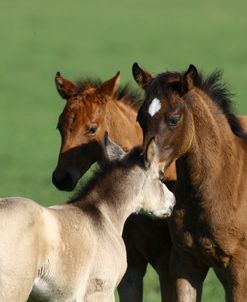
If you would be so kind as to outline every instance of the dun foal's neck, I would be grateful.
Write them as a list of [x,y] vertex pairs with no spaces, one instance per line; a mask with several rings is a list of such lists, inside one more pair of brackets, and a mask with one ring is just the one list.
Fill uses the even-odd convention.
[[138,205],[138,197],[143,186],[144,180],[144,170],[137,165],[129,169],[122,167],[115,168],[101,178],[101,179],[80,201],[73,203],[83,209],[90,207],[91,212],[94,208],[94,212],[100,213],[101,216],[112,223],[120,234],[122,234],[124,223],[128,216],[136,210]]

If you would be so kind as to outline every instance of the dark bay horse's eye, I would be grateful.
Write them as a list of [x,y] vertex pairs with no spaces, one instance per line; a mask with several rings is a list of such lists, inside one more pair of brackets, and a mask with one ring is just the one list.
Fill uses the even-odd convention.
[[173,127],[177,126],[177,124],[178,124],[180,120],[180,116],[178,115],[173,115],[175,116],[171,116],[167,117],[167,123],[168,127],[174,128]]
[[87,133],[87,134],[92,135],[96,133],[98,128],[98,127],[95,123],[95,125],[92,125],[92,126],[88,128]]

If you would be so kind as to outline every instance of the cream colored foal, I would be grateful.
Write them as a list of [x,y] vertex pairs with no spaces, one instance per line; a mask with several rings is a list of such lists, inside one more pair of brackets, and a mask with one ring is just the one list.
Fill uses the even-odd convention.
[[[137,148],[118,162],[116,161],[108,166],[97,176],[72,200],[67,204],[45,208],[30,200],[22,198],[11,198],[1,199],[0,206],[0,302],[42,301],[63,302],[106,302],[114,301],[114,292],[126,269],[126,253],[124,244],[121,236],[124,223],[127,217],[133,212],[143,209],[157,216],[170,216],[175,202],[174,196],[159,179],[156,145],[151,141],[145,158]],[[108,142],[109,155],[115,152],[117,147]]]

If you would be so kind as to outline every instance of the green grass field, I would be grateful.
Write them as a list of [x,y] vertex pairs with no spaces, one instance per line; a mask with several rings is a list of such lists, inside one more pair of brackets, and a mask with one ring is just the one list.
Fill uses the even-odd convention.
[[[224,69],[224,77],[235,93],[236,109],[238,113],[247,114],[247,20],[246,16],[247,2],[243,0],[233,1],[228,0],[190,1],[174,1],[170,2],[159,0],[150,1],[128,0],[119,2],[111,0],[101,1],[68,1],[2,0],[0,4],[0,36],[1,40],[0,53],[0,137],[1,141],[0,158],[0,196],[26,196],[46,205],[64,202],[68,198],[68,194],[57,191],[51,182],[51,174],[56,164],[60,141],[56,127],[57,119],[65,103],[57,95],[54,84],[55,72],[60,71],[64,76],[75,80],[86,75],[98,76],[104,79],[110,78],[120,69],[123,82],[129,81],[136,87],[131,75],[131,65],[136,61],[142,66],[155,73],[166,70],[184,70],[191,62],[207,74],[217,68]],[[223,292],[214,275],[210,272],[204,288],[203,301],[219,302],[224,300]],[[150,269],[145,280],[145,302],[160,302],[157,278],[154,272]]]

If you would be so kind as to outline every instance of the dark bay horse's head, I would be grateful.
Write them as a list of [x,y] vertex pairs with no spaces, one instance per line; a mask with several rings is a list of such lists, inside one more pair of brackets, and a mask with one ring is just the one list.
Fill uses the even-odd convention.
[[55,79],[57,90],[61,97],[66,100],[65,108],[59,118],[57,127],[61,136],[61,146],[57,166],[53,173],[52,179],[53,183],[59,190],[72,191],[80,178],[90,167],[95,161],[100,161],[103,153],[102,146],[102,140],[106,130],[105,113],[107,100],[115,94],[119,84],[120,76],[118,72],[113,78],[102,83],[94,83],[87,81],[77,85],[63,78],[58,72]]
[[187,103],[186,96],[187,92],[194,88],[194,82],[197,77],[197,70],[192,64],[185,73],[174,73],[168,72],[160,74],[153,78],[149,72],[142,70],[136,62],[133,66],[133,74],[136,81],[145,91],[145,97],[144,102],[138,113],[137,119],[143,130],[144,140],[143,146],[146,147],[151,139],[154,138],[159,148],[161,169],[165,169],[174,161],[184,154],[185,154],[191,145],[193,134],[194,136],[193,118],[190,108]]

